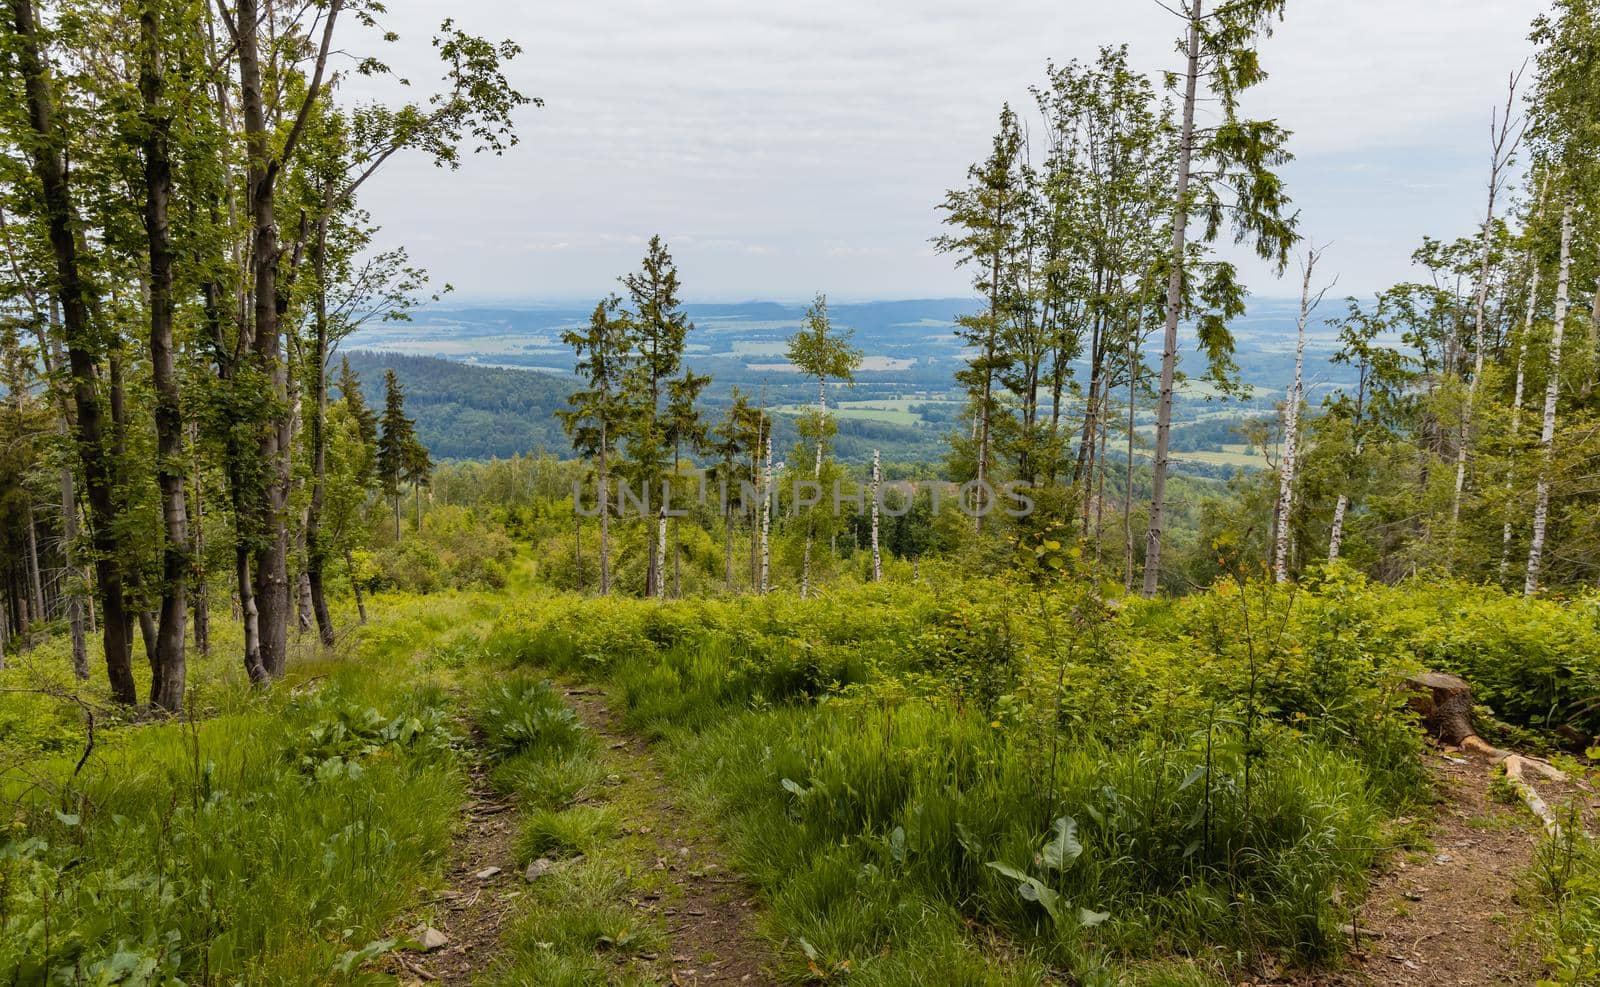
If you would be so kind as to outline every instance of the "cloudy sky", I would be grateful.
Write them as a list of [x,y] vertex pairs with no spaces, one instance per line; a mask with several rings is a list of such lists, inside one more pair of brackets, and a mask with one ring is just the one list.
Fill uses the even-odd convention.
[[[526,50],[511,72],[519,87],[547,103],[520,115],[521,145],[500,159],[472,158],[453,176],[415,160],[395,162],[368,190],[365,203],[387,232],[464,299],[585,299],[608,290],[638,260],[644,240],[658,231],[670,242],[691,300],[799,299],[821,289],[840,300],[968,295],[967,277],[927,245],[939,228],[935,203],[986,150],[1000,104],[1024,105],[1047,60],[1091,59],[1100,45],[1128,43],[1136,66],[1153,73],[1176,64],[1177,21],[1151,0],[921,0],[811,0],[802,4],[756,4],[731,0],[455,0],[451,4],[395,3],[385,23],[403,36],[390,61],[420,87],[431,74],[427,36],[443,11],[477,34],[515,39]],[[1323,262],[1345,292],[1364,293],[1408,276],[1408,256],[1421,234],[1458,235],[1480,221],[1491,108],[1504,99],[1506,77],[1531,53],[1525,34],[1544,0],[1290,0],[1287,19],[1262,49],[1271,80],[1247,95],[1247,113],[1275,117],[1294,132],[1295,161],[1285,172],[1306,233],[1332,246]],[[1299,289],[1252,262],[1242,262],[1255,294],[1290,295]]]

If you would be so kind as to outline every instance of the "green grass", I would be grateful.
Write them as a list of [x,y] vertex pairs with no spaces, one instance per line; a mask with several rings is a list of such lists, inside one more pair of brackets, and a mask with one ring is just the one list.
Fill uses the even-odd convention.
[[493,760],[490,773],[491,783],[516,799],[520,811],[515,849],[519,868],[540,857],[554,862],[548,871],[527,887],[502,937],[501,952],[481,982],[491,985],[542,985],[643,984],[659,982],[652,960],[666,947],[666,934],[658,920],[627,903],[650,885],[643,862],[648,858],[638,838],[622,835],[622,821],[638,819],[638,806],[610,803],[618,791],[614,768],[591,731],[584,727],[547,679],[515,672],[508,677],[497,674],[473,691],[469,704],[472,720]]
[[1115,624],[1087,625],[1072,644],[1011,623],[1031,605],[1014,588],[969,586],[958,600],[913,587],[862,587],[813,604],[778,598],[717,602],[542,601],[533,620],[509,613],[485,648],[494,660],[573,672],[613,683],[628,728],[659,739],[681,784],[692,788],[768,900],[768,928],[785,979],[848,977],[853,982],[1033,983],[1049,968],[1088,983],[1208,984],[1264,949],[1301,965],[1336,961],[1368,870],[1379,854],[1410,839],[1387,824],[1415,780],[1415,734],[1387,683],[1390,670],[1348,647],[1363,638],[1364,602],[1302,597],[1293,650],[1268,655],[1272,708],[1249,712],[1246,641],[1216,632],[1248,605],[1261,628],[1284,617],[1285,598],[1216,595],[1175,614],[1170,607],[1129,608]]

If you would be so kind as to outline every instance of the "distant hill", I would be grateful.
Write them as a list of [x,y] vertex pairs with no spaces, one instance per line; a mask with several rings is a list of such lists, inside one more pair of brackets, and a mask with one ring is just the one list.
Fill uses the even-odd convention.
[[357,350],[346,354],[359,375],[370,405],[382,408],[384,371],[393,368],[406,394],[408,413],[416,420],[419,437],[437,460],[485,459],[542,450],[565,454],[570,444],[553,412],[566,405],[567,396],[576,386],[573,378],[561,375],[469,365],[439,358]]

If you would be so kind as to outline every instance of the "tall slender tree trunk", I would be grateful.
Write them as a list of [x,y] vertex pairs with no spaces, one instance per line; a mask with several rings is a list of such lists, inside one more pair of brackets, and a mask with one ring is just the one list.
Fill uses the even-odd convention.
[[1129,370],[1125,476],[1125,485],[1123,501],[1124,557],[1124,592],[1132,592],[1135,561],[1135,540],[1132,527],[1132,506],[1134,494],[1134,474],[1136,427],[1136,409],[1137,387],[1140,376],[1140,356],[1136,337],[1138,330],[1137,325],[1130,328],[1128,344],[1128,366]]
[[367,622],[367,615],[363,593],[351,552],[347,549],[343,552],[346,563],[358,613],[358,622],[363,625]]
[[[826,381],[819,378],[818,419],[819,434],[815,446],[814,477],[820,486],[822,471],[824,448],[824,441],[820,430],[825,427],[826,415]],[[816,504],[808,512],[806,537],[804,545],[801,588],[801,598],[805,599],[809,596],[811,562],[815,531],[814,511]]]
[[773,447],[770,429],[766,440],[765,463],[762,473],[762,508],[760,542],[760,593],[766,596],[770,587],[770,536],[772,505],[772,469]]
[[144,217],[149,253],[150,349],[155,398],[154,420],[157,438],[156,474],[164,527],[159,623],[154,639],[156,675],[152,683],[152,705],[175,712],[183,705],[186,677],[187,588],[192,568],[186,504],[182,417],[173,338],[173,271],[175,254],[170,235],[168,213],[172,184],[169,138],[170,123],[165,102],[159,0],[143,0],[140,13],[142,47],[139,84],[143,102],[145,204]]
[[664,563],[666,547],[668,524],[666,504],[664,502],[658,510],[656,527],[655,552],[657,570],[654,582],[654,594],[658,602],[665,599],[665,580],[661,568]]
[[44,596],[39,557],[35,517],[31,499],[27,502],[25,514],[27,553],[27,572],[32,611],[37,619],[41,621],[46,619]]
[[335,636],[325,592],[325,575],[327,548],[323,543],[322,518],[326,497],[327,467],[327,416],[328,408],[327,363],[329,352],[329,332],[327,302],[327,255],[328,219],[325,213],[317,223],[312,255],[315,301],[310,376],[313,391],[310,428],[312,467],[312,489],[305,522],[305,572],[312,610],[316,623],[320,642],[325,647],[333,647]]
[[609,530],[610,510],[608,498],[609,486],[607,444],[608,440],[606,423],[602,420],[601,425],[599,459],[599,484],[598,503],[600,515],[599,572],[599,591],[602,596],[608,595],[610,584],[609,551]]
[[254,601],[259,642],[259,662],[251,673],[269,680],[281,676],[286,659],[289,600],[287,572],[287,450],[281,443],[287,424],[287,385],[278,312],[278,265],[281,254],[275,212],[275,185],[279,167],[273,156],[273,133],[267,119],[258,41],[258,25],[261,19],[257,0],[238,0],[236,18],[241,104],[248,161],[247,195],[252,228],[251,270],[253,310],[253,354],[259,368],[268,378],[274,406],[259,436],[258,453],[264,481],[251,490],[246,506],[255,516],[258,535],[254,553]]
[[880,517],[879,506],[881,495],[881,468],[880,451],[874,448],[871,483],[871,545],[873,581],[878,582],[882,580],[882,563],[880,549]]
[[1528,559],[1524,590],[1526,597],[1538,593],[1548,520],[1550,475],[1554,451],[1554,438],[1560,383],[1561,353],[1569,303],[1573,207],[1569,193],[1563,210],[1559,267],[1541,437],[1541,456],[1533,518],[1533,530]]
[[1476,407],[1476,398],[1485,360],[1485,323],[1492,254],[1492,234],[1496,201],[1504,160],[1503,151],[1510,128],[1511,102],[1515,94],[1514,80],[1508,98],[1504,121],[1500,129],[1490,128],[1494,142],[1485,218],[1480,235],[1479,266],[1474,305],[1474,365],[1466,396],[1458,439],[1456,472],[1452,500],[1452,538],[1458,527]]
[[1512,512],[1514,507],[1515,466],[1525,388],[1526,357],[1537,308],[1541,269],[1537,258],[1530,249],[1529,256],[1530,263],[1529,286],[1523,330],[1518,342],[1513,401],[1511,409],[1510,438],[1505,484],[1505,515],[1502,532],[1502,552],[1499,567],[1499,579],[1504,584],[1509,571],[1513,532]]
[[1287,393],[1284,423],[1284,447],[1280,470],[1279,494],[1276,518],[1276,540],[1274,558],[1274,577],[1279,584],[1289,580],[1288,565],[1289,529],[1296,480],[1300,406],[1303,400],[1303,380],[1306,327],[1313,305],[1310,289],[1313,271],[1319,255],[1314,248],[1308,251],[1303,273],[1301,305],[1298,321],[1293,381]]
[[193,501],[192,545],[195,564],[192,577],[194,586],[191,605],[193,613],[193,638],[195,647],[202,656],[209,654],[209,597],[204,545],[204,504],[198,451],[197,430],[192,428],[190,435]]
[[1145,597],[1153,597],[1159,586],[1175,370],[1177,361],[1178,327],[1182,298],[1186,229],[1189,217],[1189,191],[1195,127],[1195,107],[1199,71],[1202,0],[1191,0],[1185,88],[1179,149],[1178,172],[1172,223],[1172,237],[1158,409],[1156,442],[1152,478],[1152,498],[1147,535],[1142,592]]
[[55,290],[62,309],[69,371],[77,417],[77,451],[85,476],[98,590],[102,597],[105,656],[113,700],[131,706],[138,700],[128,648],[128,618],[123,605],[124,587],[119,561],[122,556],[120,540],[116,533],[116,496],[112,466],[107,461],[103,443],[105,438],[97,370],[99,348],[90,319],[89,289],[82,278],[73,221],[71,192],[57,126],[52,88],[31,0],[8,0],[18,41],[14,54],[24,84],[29,123],[38,139],[31,149],[33,169],[41,185],[56,276]]

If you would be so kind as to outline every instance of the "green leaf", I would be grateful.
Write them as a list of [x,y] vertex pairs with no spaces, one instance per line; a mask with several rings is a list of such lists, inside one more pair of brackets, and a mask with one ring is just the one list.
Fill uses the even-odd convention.
[[1102,912],[1080,907],[1077,914],[1078,922],[1081,927],[1088,928],[1096,927],[1110,917],[1110,912]]
[[1045,865],[1056,870],[1064,870],[1070,867],[1082,853],[1083,847],[1076,837],[1077,822],[1072,817],[1064,816],[1056,819],[1053,828],[1053,838],[1044,848],[1042,858]]

